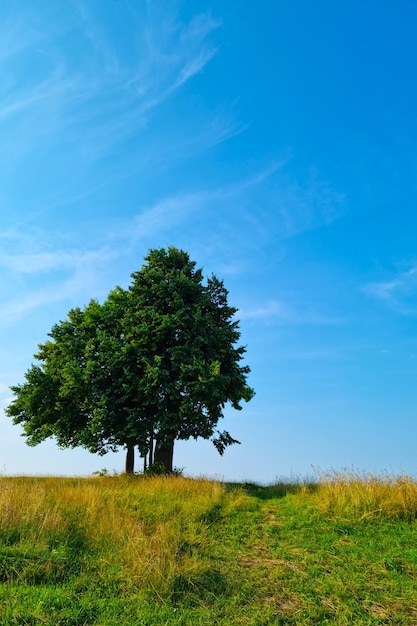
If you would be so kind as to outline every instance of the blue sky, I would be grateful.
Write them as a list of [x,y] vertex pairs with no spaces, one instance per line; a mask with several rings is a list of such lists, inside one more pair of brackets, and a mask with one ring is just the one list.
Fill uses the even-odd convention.
[[[281,476],[302,476],[317,470],[352,468],[374,472],[417,473],[417,187],[416,3],[409,1],[265,0],[261,3],[231,1],[69,0],[64,3],[3,0],[0,9],[0,294],[0,405],[4,408],[12,398],[9,386],[22,381],[39,343],[44,342],[53,324],[64,318],[71,307],[86,305],[91,298],[103,300],[115,285],[127,286],[150,248],[172,245],[186,249],[205,273],[223,277],[238,315],[256,397],[239,412],[228,410],[222,425],[243,443],[228,449],[222,459],[208,441],[178,443],[173,462],[188,474],[270,482]],[[60,451],[52,441],[28,449],[17,427],[0,412],[0,472],[8,474],[88,474],[102,468],[122,470],[123,452],[99,457],[80,450]]]

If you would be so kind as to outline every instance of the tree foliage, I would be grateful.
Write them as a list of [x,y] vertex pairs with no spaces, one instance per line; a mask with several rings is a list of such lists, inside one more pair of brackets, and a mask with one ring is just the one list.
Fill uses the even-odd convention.
[[161,463],[171,472],[174,440],[200,437],[212,440],[221,455],[229,444],[238,443],[228,432],[215,431],[227,403],[239,411],[242,400],[249,401],[255,392],[246,383],[249,367],[241,363],[246,348],[237,345],[240,335],[235,315],[238,310],[228,305],[228,293],[222,281],[213,275],[204,282],[202,273],[186,252],[172,248],[150,250],[141,269],[132,274],[132,282],[127,290],[116,286],[102,305],[93,300],[83,309],[76,308],[69,312],[67,319],[54,326],[49,335],[50,339],[40,346],[35,358],[39,363],[28,370],[23,384],[12,387],[15,397],[6,411],[16,424],[21,424],[29,445],[35,445],[49,437],[54,437],[60,447],[82,446],[93,452],[104,453],[122,446],[128,449],[126,471],[133,471],[133,448],[138,446],[140,454],[150,463]]

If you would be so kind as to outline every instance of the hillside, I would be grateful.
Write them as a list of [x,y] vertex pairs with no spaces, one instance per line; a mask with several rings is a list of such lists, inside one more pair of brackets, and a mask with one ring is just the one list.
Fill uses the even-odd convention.
[[90,478],[0,478],[0,625],[99,626],[150,625],[302,625],[333,624],[348,625],[417,624],[417,484],[409,478],[326,476],[312,484],[279,484],[274,486],[232,485],[183,478],[106,476]]

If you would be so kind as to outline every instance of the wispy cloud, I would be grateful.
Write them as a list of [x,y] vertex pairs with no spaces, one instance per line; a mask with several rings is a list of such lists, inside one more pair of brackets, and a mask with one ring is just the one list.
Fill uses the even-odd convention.
[[104,67],[108,70],[103,75],[101,66],[98,71],[100,89],[99,98],[95,104],[107,113],[105,125],[95,124],[86,140],[90,142],[90,150],[107,152],[109,148],[108,143],[118,142],[138,131],[143,129],[151,112],[169,98],[186,83],[203,70],[217,52],[217,48],[210,44],[208,36],[221,25],[208,14],[202,14],[195,17],[188,24],[175,21],[167,15],[161,23],[155,24],[149,19],[137,29],[142,39],[136,39],[136,49],[132,49],[129,63],[121,57],[115,57],[114,51],[107,42],[106,37],[99,24],[83,7],[84,24],[89,40],[93,43],[97,58],[105,59]]
[[301,304],[294,304],[290,300],[286,301],[284,298],[280,300],[270,300],[266,302],[255,304],[251,307],[244,307],[239,310],[238,315],[239,319],[250,320],[260,322],[275,323],[289,325],[301,325],[330,326],[341,325],[347,322],[346,318],[324,314],[312,309],[307,308]]
[[[0,200],[8,216],[26,215],[37,221],[63,208],[93,206],[94,201],[101,202],[106,188],[109,196],[122,189],[126,180],[170,167],[180,161],[202,153],[242,132],[245,127],[237,121],[237,115],[223,103],[217,108],[200,110],[194,119],[170,126],[158,114],[158,108],[186,86],[194,77],[203,72],[217,53],[215,34],[222,24],[208,13],[201,13],[186,21],[175,16],[173,8],[146,11],[144,4],[121,2],[117,14],[118,23],[125,35],[123,40],[116,36],[109,21],[87,1],[77,0],[59,9],[46,5],[33,12],[27,4],[7,16],[7,8],[0,8],[0,58],[2,65],[0,88],[0,167],[5,178]],[[31,190],[30,206],[24,205],[24,190]]]
[[104,258],[108,259],[112,254],[109,250],[90,251],[84,252],[78,250],[68,251],[59,250],[54,252],[42,252],[30,254],[14,254],[0,253],[0,266],[18,273],[31,274],[48,271],[57,271],[63,269],[72,269],[75,267],[87,267],[98,261],[102,262]]
[[147,238],[157,233],[168,230],[186,220],[192,212],[197,212],[204,205],[210,194],[203,192],[199,193],[193,193],[183,194],[165,199],[150,206],[141,211],[134,220],[133,229],[129,228],[129,233],[136,238]]
[[106,275],[118,253],[107,246],[83,249],[69,246],[65,238],[55,237],[53,233],[47,233],[37,229],[36,231],[19,232],[13,231],[3,232],[1,237],[2,247],[0,254],[0,271],[1,285],[0,320],[5,328],[8,323],[12,323],[34,311],[55,303],[67,301],[72,307],[75,301],[80,306],[92,297],[101,297],[100,288],[106,281]]
[[[85,162],[99,159],[116,149],[127,138],[144,129],[150,113],[206,67],[218,50],[210,41],[210,34],[221,25],[208,14],[197,15],[188,24],[165,18],[164,24],[156,24],[144,13],[139,16],[123,4],[122,17],[130,27],[131,37],[121,45],[115,46],[110,34],[100,21],[98,13],[93,14],[86,3],[81,2],[65,9],[65,19],[60,23],[58,14],[54,13],[52,23],[48,10],[39,11],[34,21],[32,13],[23,9],[8,20],[8,31],[13,33],[13,37],[4,37],[0,46],[0,57],[3,61],[2,78],[0,89],[0,122],[4,127],[2,144],[9,144],[8,136],[13,137],[16,144],[13,154],[17,158],[33,148],[34,144],[44,150],[65,141],[71,157],[78,152]],[[72,27],[74,31],[70,45],[67,32]],[[18,72],[23,59],[26,72]],[[68,50],[61,45],[66,38]],[[70,14],[76,6],[77,13]],[[39,140],[40,134],[44,140],[42,144]]]
[[34,27],[37,21],[37,16],[35,12],[31,11],[17,11],[8,17],[3,15],[0,24],[0,61],[3,67],[7,63],[9,59],[15,58],[36,46],[42,43],[45,39],[45,35],[42,30]]
[[[285,155],[246,176],[226,184],[209,187],[192,192],[183,192],[162,198],[150,205],[141,207],[133,221],[118,231],[118,236],[129,237],[135,240],[161,234],[186,222],[191,231],[204,227],[207,237],[214,236],[218,238],[222,236],[229,247],[231,227],[237,240],[242,228],[248,246],[254,240],[259,248],[260,240],[283,240],[303,231],[329,224],[341,215],[343,200],[341,196],[320,182],[308,183],[306,190],[288,188],[284,173],[289,157]],[[282,218],[277,217],[276,206],[277,202],[282,208]],[[259,206],[259,193],[262,188],[263,205]],[[251,232],[251,237],[246,236],[248,226]]]
[[69,279],[61,281],[56,280],[51,285],[44,287],[35,287],[27,290],[26,293],[20,293],[18,297],[2,303],[0,311],[0,321],[5,324],[15,321],[23,317],[27,317],[29,313],[52,304],[67,301],[72,302],[77,298],[84,298],[76,304],[81,306],[89,300],[97,287],[98,273],[97,269],[93,267],[83,267],[78,269],[72,273]]
[[369,283],[363,287],[363,291],[368,295],[386,304],[389,308],[402,315],[409,316],[413,316],[417,315],[417,264],[413,264],[409,269],[400,272],[386,280]]
[[94,247],[74,245],[74,237],[64,234],[46,230],[39,227],[31,228],[18,226],[0,231],[0,267],[5,269],[14,274],[30,275],[52,271],[57,272],[64,270],[75,271],[79,268],[97,266],[114,258],[116,251],[107,246],[101,245],[98,241]]
[[[155,24],[152,20],[145,26],[144,33],[148,54],[140,64],[138,73],[131,81],[140,94],[150,93],[151,97],[148,101],[147,108],[152,107],[162,101],[189,80],[202,71],[209,62],[217,53],[218,49],[208,39],[209,35],[221,26],[221,21],[213,19],[209,13],[195,15],[188,24],[181,23],[173,19],[169,14],[165,14],[164,19],[158,20],[157,29]],[[159,84],[157,90],[154,73],[157,68],[160,73]],[[143,89],[144,84],[147,88]]]
[[147,151],[144,160],[141,162],[153,167],[164,165],[174,162],[177,163],[188,159],[194,155],[208,150],[245,132],[248,126],[239,121],[233,111],[220,111],[210,116],[210,119],[200,120],[198,124],[194,125],[191,120],[189,122],[190,132],[181,136],[169,137],[168,141],[166,137],[155,139]]
[[243,319],[266,320],[280,320],[285,321],[289,319],[290,315],[286,307],[283,303],[273,300],[257,306],[253,308],[245,308],[239,309],[239,318]]
[[[279,161],[254,174],[242,179],[223,186],[215,186],[210,189],[204,189],[193,192],[185,192],[162,198],[149,206],[145,206],[140,209],[134,219],[127,224],[123,229],[118,228],[116,236],[135,240],[148,238],[176,228],[189,219],[188,226],[201,227],[201,219],[203,219],[207,227],[216,231],[219,227],[219,217],[214,221],[212,216],[221,214],[225,206],[232,201],[236,201],[248,191],[261,185],[277,171],[282,165]],[[228,234],[228,242],[231,236]]]
[[319,177],[315,171],[311,171],[303,181],[291,181],[287,179],[284,170],[284,176],[277,182],[275,206],[280,219],[279,221],[282,238],[286,238],[330,224],[344,214],[346,207],[346,200],[345,196]]

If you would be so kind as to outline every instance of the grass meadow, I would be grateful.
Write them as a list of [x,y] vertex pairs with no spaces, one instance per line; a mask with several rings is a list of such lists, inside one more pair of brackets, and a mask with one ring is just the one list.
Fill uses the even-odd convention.
[[327,624],[350,625],[417,624],[417,481],[407,477],[394,478],[332,473],[309,483],[281,483],[266,487],[251,484],[229,485],[207,480],[179,477],[99,476],[90,478],[0,477],[0,625],[96,626],[233,625],[308,625]]

